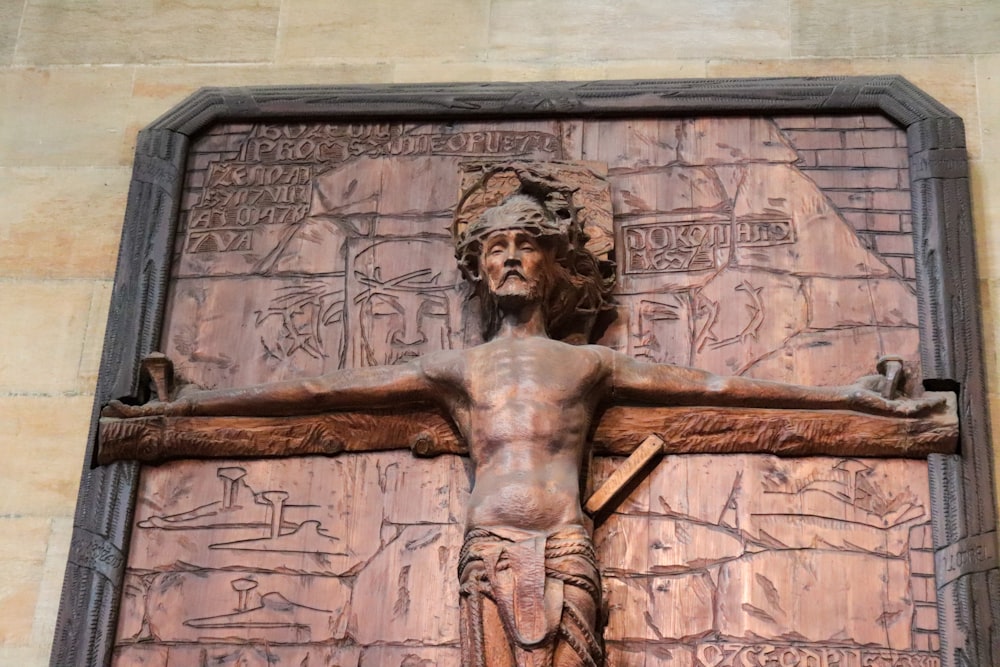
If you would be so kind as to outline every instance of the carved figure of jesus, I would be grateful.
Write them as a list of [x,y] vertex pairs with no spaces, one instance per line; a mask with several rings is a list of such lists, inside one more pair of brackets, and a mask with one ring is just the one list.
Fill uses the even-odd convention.
[[550,337],[577,313],[590,316],[605,305],[611,282],[603,278],[565,199],[518,193],[489,209],[457,238],[457,257],[481,298],[485,343],[472,348],[431,353],[402,365],[342,370],[320,377],[235,389],[194,392],[170,403],[109,407],[111,416],[281,416],[417,403],[435,404],[449,414],[468,446],[475,473],[459,564],[463,664],[469,667],[602,666],[600,579],[591,540],[591,524],[581,507],[582,472],[589,455],[587,433],[601,408],[614,402],[686,405],[844,409],[882,415],[908,416],[936,407],[936,399],[883,399],[873,378],[845,387],[812,388],[736,377],[722,377],[691,368],[646,363],[599,345],[573,345]]

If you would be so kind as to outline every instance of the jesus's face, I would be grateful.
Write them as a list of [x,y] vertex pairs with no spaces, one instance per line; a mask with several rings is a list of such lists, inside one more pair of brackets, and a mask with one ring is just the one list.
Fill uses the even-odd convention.
[[512,299],[532,301],[540,299],[542,294],[541,284],[549,254],[540,246],[536,237],[522,230],[511,229],[497,231],[489,235],[483,245],[481,264],[484,277],[488,282],[490,292],[500,299]]

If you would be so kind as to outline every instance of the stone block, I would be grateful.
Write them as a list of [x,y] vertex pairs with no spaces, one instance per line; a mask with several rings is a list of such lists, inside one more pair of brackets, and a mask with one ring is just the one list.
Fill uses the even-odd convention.
[[895,189],[909,184],[900,182],[901,170],[891,169],[817,169],[808,171],[808,176],[820,187],[824,189]]
[[906,279],[915,279],[916,277],[915,260],[908,257],[902,257],[902,267],[899,274]]
[[539,6],[529,0],[516,0],[493,4],[490,19],[490,57],[502,60],[544,61],[561,60],[588,61],[592,60],[715,57],[737,51],[747,57],[771,57],[787,55],[789,50],[788,5],[776,0],[721,5],[690,0],[681,0],[667,4],[642,2],[635,0],[614,4],[590,0],[583,2],[560,0],[546,4],[545,14],[553,20],[539,20]]
[[25,3],[19,2],[0,3],[0,66],[9,66],[12,62],[22,15]]
[[924,525],[916,526],[910,530],[909,541],[909,545],[911,549],[922,549],[933,550],[932,530],[929,524]]
[[868,228],[874,231],[905,232],[913,231],[903,229],[899,214],[895,213],[867,213]]
[[401,4],[392,0],[378,0],[362,3],[330,3],[323,0],[287,0],[283,4],[276,58],[278,62],[307,61],[327,59],[401,59],[427,57],[441,61],[485,59],[491,4],[486,0],[463,0],[459,2],[436,0],[415,5]]
[[705,59],[639,60],[616,60],[604,62],[524,62],[514,61],[488,62],[474,61],[444,62],[434,58],[421,58],[398,62],[393,65],[393,81],[399,83],[475,81],[577,81],[629,79],[686,78],[705,77]]
[[938,624],[937,609],[935,605],[917,605],[915,610],[913,623],[915,628],[921,630],[928,630],[933,631],[938,629]]
[[970,162],[970,187],[974,204],[973,209],[979,274],[981,278],[1000,278],[1000,225],[996,224],[1000,217],[1000,152],[997,159]]
[[125,122],[133,75],[131,68],[0,69],[0,144],[5,148],[0,154],[0,166],[93,167],[120,166],[129,162],[121,160],[119,147]]
[[[54,635],[63,581],[68,559],[73,527],[73,519],[67,516],[53,519],[47,548],[43,564],[39,589],[38,602],[34,610],[34,619],[32,633],[32,645],[48,646]],[[78,463],[77,470],[81,467]]]
[[68,4],[49,0],[32,0],[27,2],[14,63],[25,65],[182,62],[252,62],[265,61],[272,58],[278,25],[279,0],[227,0],[221,3],[206,0],[121,3],[110,0]]
[[822,167],[878,167],[899,169],[906,168],[908,164],[908,158],[905,150],[894,148],[882,148],[880,149],[869,149],[865,151],[849,150],[823,150],[817,151],[817,166]]
[[799,130],[785,130],[784,134],[792,145],[798,149],[841,149],[845,147],[844,140],[844,133],[840,131],[823,130],[821,131]]
[[803,0],[791,4],[792,54],[798,56],[858,56],[912,54],[990,53],[996,50],[996,31],[1000,23],[1000,6],[991,0],[943,0],[921,3],[875,2],[845,3],[834,0]]
[[890,210],[895,211],[908,212],[912,210],[911,196],[909,190],[886,190],[872,192],[872,208],[879,210]]
[[93,292],[82,349],[77,380],[78,390],[87,394],[93,393],[96,387],[104,341],[104,337],[109,314],[111,295],[113,286],[111,281],[94,282]]
[[[975,57],[975,90],[979,97],[979,108],[981,115],[981,131],[982,155],[984,159],[993,160],[1000,160],[1000,54],[992,54]],[[967,134],[975,131],[976,127],[969,127],[967,122]]]
[[3,514],[70,517],[74,509],[78,487],[78,477],[87,440],[93,397],[85,395],[68,397],[8,396],[0,397],[0,414],[4,415],[4,427],[0,432],[0,451],[19,453],[7,459],[0,474],[0,510]]
[[902,131],[893,129],[871,129],[860,132],[850,132],[845,134],[845,148],[884,148],[905,145],[906,137]]
[[25,393],[51,393],[74,392],[78,390],[78,369],[93,297],[93,283],[86,281],[6,281],[0,281],[0,312],[5,314],[0,320],[0,340],[4,340],[4,348],[0,353],[0,392]]
[[5,201],[5,214],[0,221],[0,276],[22,278],[109,278],[113,276],[130,175],[126,169],[116,168],[102,169],[0,168],[0,200]]
[[831,202],[840,209],[868,210],[871,206],[872,192],[852,190],[825,190],[824,192]]
[[43,646],[22,646],[0,645],[0,664],[9,665],[15,665],[19,667],[48,667],[49,663],[50,646],[47,644]]
[[34,618],[32,610],[36,607],[52,520],[46,518],[6,516],[0,519],[0,562],[4,563],[0,571],[0,644],[26,645],[30,643]]
[[401,83],[436,82],[451,82],[504,81],[523,82],[553,80],[565,81],[582,80],[596,80],[606,78],[606,63],[538,63],[463,61],[455,62],[445,62],[432,58],[419,58],[400,62],[393,64],[393,81]]
[[911,576],[911,580],[910,584],[914,602],[917,603],[925,603],[934,604],[936,601],[936,591],[933,576],[920,576],[922,577]]
[[882,255],[913,255],[913,241],[912,236],[908,235],[894,234],[879,234],[875,236],[876,244],[876,248]]

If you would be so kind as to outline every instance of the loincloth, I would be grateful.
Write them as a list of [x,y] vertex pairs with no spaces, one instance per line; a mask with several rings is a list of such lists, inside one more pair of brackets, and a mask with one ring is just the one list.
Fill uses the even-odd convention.
[[483,642],[482,597],[490,599],[495,605],[513,653],[548,648],[550,656],[556,641],[565,641],[579,657],[581,665],[603,665],[603,651],[596,628],[601,608],[601,587],[592,540],[587,531],[579,526],[572,526],[547,533],[496,527],[471,529],[466,534],[459,560],[459,575],[463,622],[467,637],[463,638],[466,666],[475,667],[482,665],[482,646],[467,646]]

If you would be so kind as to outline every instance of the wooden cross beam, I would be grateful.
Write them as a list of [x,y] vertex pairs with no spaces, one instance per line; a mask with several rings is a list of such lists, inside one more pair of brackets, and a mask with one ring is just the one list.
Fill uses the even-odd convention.
[[[784,456],[831,455],[850,457],[924,457],[932,453],[955,453],[958,440],[956,395],[944,392],[940,409],[912,417],[886,417],[841,410],[778,409],[699,407],[612,406],[598,419],[591,438],[598,455],[629,455],[651,433],[663,439],[666,453],[765,453]],[[449,419],[437,410],[412,408],[399,410],[358,410],[289,417],[153,417],[122,419],[102,417],[100,421],[98,462],[102,464],[118,460],[134,460],[150,463],[179,458],[302,456],[410,448],[418,455],[431,456],[446,453],[466,454],[467,448]]]

